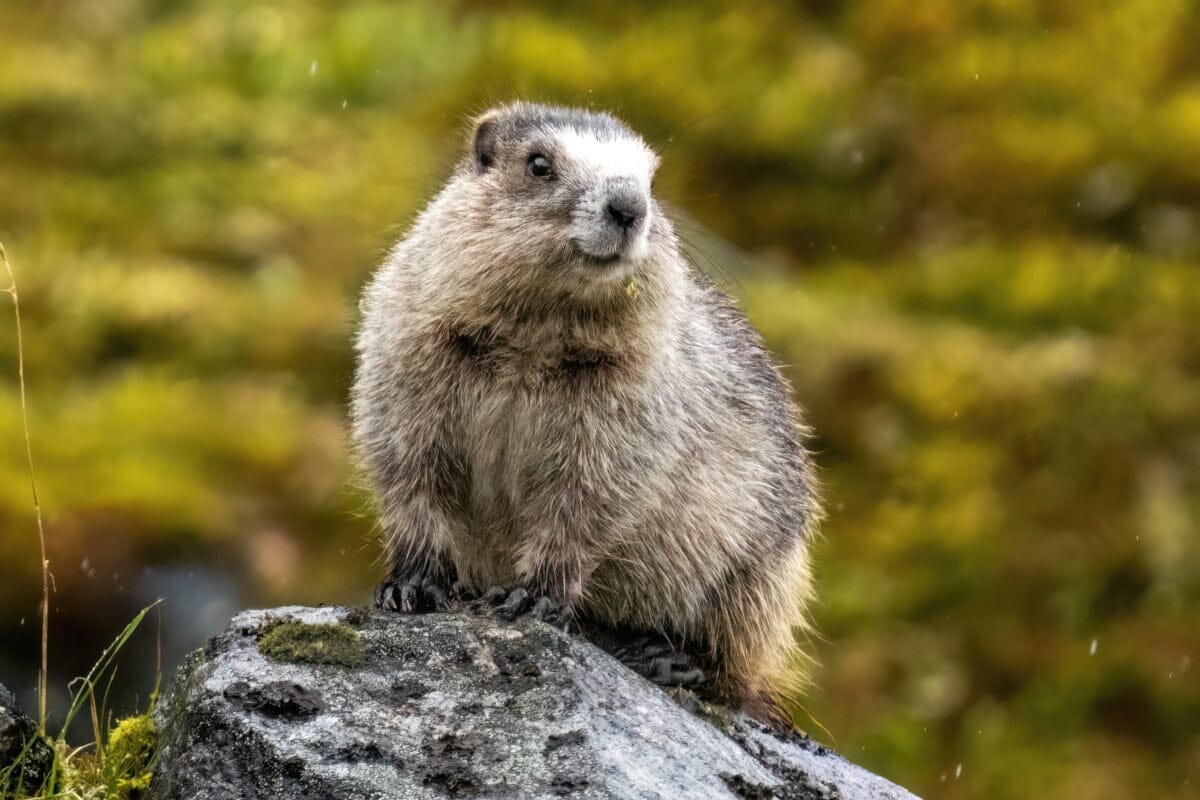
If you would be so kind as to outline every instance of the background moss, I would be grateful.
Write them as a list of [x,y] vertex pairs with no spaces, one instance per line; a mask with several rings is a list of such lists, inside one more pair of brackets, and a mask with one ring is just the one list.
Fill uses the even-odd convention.
[[[344,418],[356,293],[382,252],[449,171],[467,114],[514,95],[616,109],[664,153],[660,192],[744,254],[741,260],[684,224],[704,265],[714,258],[784,364],[813,425],[831,512],[819,550],[819,687],[806,704],[849,755],[932,798],[1195,797],[1200,779],[1200,610],[1200,232],[1200,15],[1187,0],[751,3],[410,2],[405,4],[123,0],[0,4],[0,235],[20,271],[34,430],[56,585],[52,662],[59,690],[101,650],[113,626],[161,594],[167,667],[241,605],[364,600],[373,579],[370,511],[347,466]],[[36,671],[38,569],[12,368],[0,375],[0,677],[27,695]],[[145,695],[155,645],[148,635],[121,674]],[[0,335],[0,364],[15,363],[15,339]]]

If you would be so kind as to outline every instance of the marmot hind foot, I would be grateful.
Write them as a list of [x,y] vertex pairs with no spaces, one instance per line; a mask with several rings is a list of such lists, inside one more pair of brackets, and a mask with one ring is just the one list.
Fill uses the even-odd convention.
[[675,646],[665,636],[645,635],[616,650],[613,655],[627,667],[660,686],[675,686],[693,689],[704,686],[709,679],[701,658]]

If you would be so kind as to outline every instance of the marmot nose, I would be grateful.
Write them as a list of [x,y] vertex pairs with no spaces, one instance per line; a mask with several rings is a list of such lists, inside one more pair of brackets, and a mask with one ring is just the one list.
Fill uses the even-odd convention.
[[646,213],[645,201],[635,195],[622,193],[610,197],[606,207],[606,213],[609,219],[624,231],[630,231]]
[[609,217],[619,226],[625,229],[630,228],[636,221],[639,215],[618,202],[610,202],[606,209]]

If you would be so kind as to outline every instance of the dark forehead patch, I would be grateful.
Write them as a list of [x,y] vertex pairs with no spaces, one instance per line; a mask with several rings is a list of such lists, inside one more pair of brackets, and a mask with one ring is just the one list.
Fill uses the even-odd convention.
[[620,121],[607,113],[555,106],[520,103],[500,108],[501,137],[510,140],[525,140],[536,134],[559,130],[574,130],[581,133],[593,133],[602,138],[641,138]]

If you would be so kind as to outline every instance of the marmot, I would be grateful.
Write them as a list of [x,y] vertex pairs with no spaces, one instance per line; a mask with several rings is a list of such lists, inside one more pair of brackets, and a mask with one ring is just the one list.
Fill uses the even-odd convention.
[[705,656],[717,694],[763,716],[788,694],[800,654],[795,637],[811,587],[806,547],[819,514],[814,477],[787,386],[743,312],[685,259],[671,223],[651,192],[658,158],[640,136],[610,114],[518,102],[496,108],[475,119],[465,155],[449,180],[389,255],[364,292],[352,408],[354,440],[378,496],[390,575],[375,592],[378,605],[407,613],[442,607],[454,586],[478,592],[505,586],[510,609],[542,597],[535,610],[565,619],[572,614],[623,630],[658,632]]

